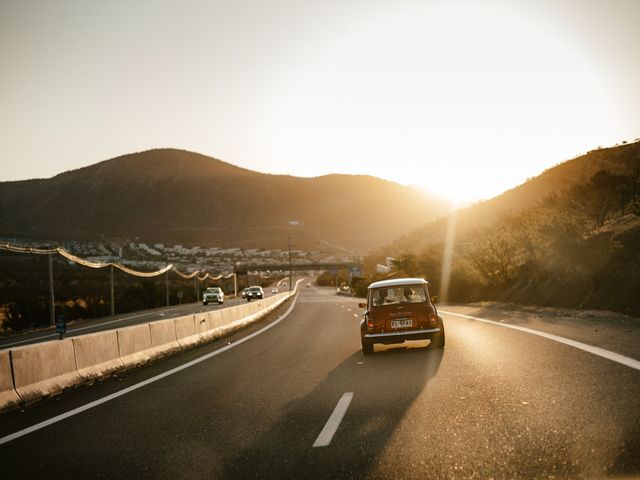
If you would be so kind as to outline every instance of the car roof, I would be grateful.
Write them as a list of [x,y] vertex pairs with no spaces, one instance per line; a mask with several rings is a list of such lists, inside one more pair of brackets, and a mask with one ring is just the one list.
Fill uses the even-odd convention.
[[425,279],[421,278],[400,278],[396,279],[386,280],[375,282],[369,285],[369,289],[389,287],[393,287],[407,285],[427,285],[428,283]]

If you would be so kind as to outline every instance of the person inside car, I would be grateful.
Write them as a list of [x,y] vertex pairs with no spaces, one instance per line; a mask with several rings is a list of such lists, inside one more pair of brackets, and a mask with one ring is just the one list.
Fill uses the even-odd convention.
[[384,290],[380,290],[377,292],[377,296],[374,302],[376,306],[379,306],[384,304],[386,300],[387,292],[385,288]]
[[403,289],[404,301],[404,302],[411,303],[413,294],[413,290],[411,288],[407,287]]

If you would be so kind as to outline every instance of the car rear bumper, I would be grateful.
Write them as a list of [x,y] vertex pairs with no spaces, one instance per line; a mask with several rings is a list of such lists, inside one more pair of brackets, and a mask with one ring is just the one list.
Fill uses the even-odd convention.
[[433,328],[431,329],[426,329],[394,332],[372,333],[368,333],[363,336],[362,341],[366,343],[383,343],[388,344],[397,343],[401,343],[407,340],[412,340],[431,339],[442,331],[438,328]]

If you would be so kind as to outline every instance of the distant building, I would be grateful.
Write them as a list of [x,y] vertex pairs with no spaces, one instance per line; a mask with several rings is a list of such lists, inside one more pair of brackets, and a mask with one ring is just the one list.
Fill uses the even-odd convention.
[[395,260],[397,260],[393,257],[386,257],[385,264],[385,265],[376,264],[376,272],[379,273],[388,273],[393,269]]
[[376,273],[381,274],[385,274],[390,272],[391,270],[391,268],[386,266],[386,265],[377,264],[376,267]]

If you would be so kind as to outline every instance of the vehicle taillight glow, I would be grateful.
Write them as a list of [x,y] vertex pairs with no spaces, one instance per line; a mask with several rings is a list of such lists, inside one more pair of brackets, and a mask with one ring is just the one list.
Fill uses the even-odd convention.
[[437,324],[437,317],[435,313],[430,313],[429,315],[429,319],[431,326],[436,326]]

